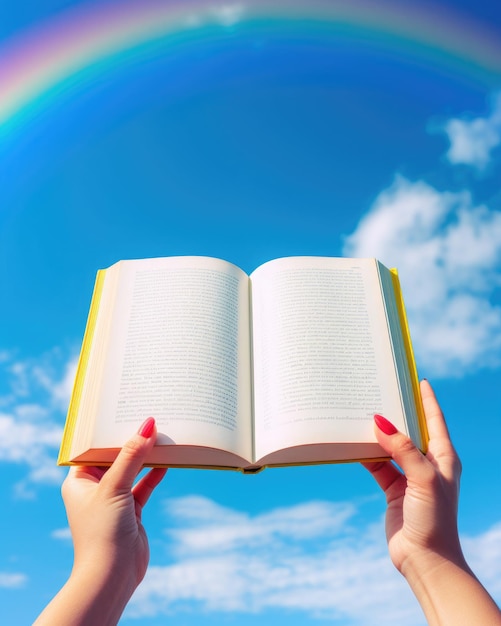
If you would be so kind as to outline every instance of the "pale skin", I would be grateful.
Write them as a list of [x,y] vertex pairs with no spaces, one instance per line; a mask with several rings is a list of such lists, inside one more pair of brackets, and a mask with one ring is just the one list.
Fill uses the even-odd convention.
[[476,625],[501,626],[501,611],[466,563],[460,544],[457,525],[457,517],[461,464],[451,442],[442,412],[429,383],[422,380],[421,391],[430,438],[428,451],[424,456],[406,436],[399,432],[387,422],[375,426],[376,436],[380,444],[402,469],[403,473],[390,461],[365,464],[385,493],[387,502],[386,531],[390,556],[394,565],[406,579],[419,602],[430,626],[467,626]]
[[[375,431],[378,441],[403,471],[390,461],[364,463],[385,493],[387,501],[386,530],[390,556],[393,563],[406,579],[421,605],[430,626],[501,626],[501,612],[464,560],[457,528],[457,514],[461,465],[450,439],[442,413],[429,382],[422,381],[421,390],[430,439],[428,452],[424,456],[409,439],[384,418],[377,418]],[[141,521],[141,512],[151,494],[165,474],[165,470],[153,469],[134,485],[135,480],[156,437],[155,421],[150,418],[124,447],[110,469],[80,467],[71,469],[63,486],[63,495],[74,544],[74,566],[68,581],[35,622],[35,626],[115,626],[132,594],[145,575],[149,559],[148,542]]]
[[134,485],[135,480],[143,465],[147,453],[154,444],[156,437],[155,421],[150,418],[143,425],[137,434],[128,441],[109,470],[95,467],[72,467],[63,485],[62,492],[74,545],[74,566],[67,582],[35,622],[35,626],[115,626],[134,591],[145,575],[149,560],[149,549],[146,534],[141,521],[142,510],[153,491],[165,474],[166,469],[152,469]]

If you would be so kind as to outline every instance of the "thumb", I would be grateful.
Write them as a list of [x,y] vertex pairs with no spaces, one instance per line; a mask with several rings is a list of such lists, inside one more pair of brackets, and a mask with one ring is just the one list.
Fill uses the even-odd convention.
[[385,417],[375,414],[374,419],[376,425],[375,432],[378,442],[381,446],[402,469],[407,478],[412,480],[423,476],[423,472],[430,470],[430,465],[425,457],[409,437],[398,431],[396,427],[388,420]]
[[107,487],[115,491],[124,491],[129,492],[132,488],[135,479],[142,468],[148,453],[153,448],[156,438],[156,425],[153,417],[149,417],[141,426],[136,434],[125,443],[109,470],[104,475],[101,483],[105,483]]

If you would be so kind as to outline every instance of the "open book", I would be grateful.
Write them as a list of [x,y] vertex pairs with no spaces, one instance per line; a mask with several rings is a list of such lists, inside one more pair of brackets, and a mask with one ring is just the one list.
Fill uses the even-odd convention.
[[385,453],[376,441],[373,428],[373,413],[383,414],[425,450],[427,437],[415,366],[397,274],[374,259],[291,257],[266,262],[249,276],[236,266],[223,260],[205,257],[172,257],[119,262],[98,272],[59,458],[59,464],[111,464],[123,444],[148,416],[155,417],[160,435],[147,463],[152,465],[238,469],[250,472],[269,466],[385,458]]

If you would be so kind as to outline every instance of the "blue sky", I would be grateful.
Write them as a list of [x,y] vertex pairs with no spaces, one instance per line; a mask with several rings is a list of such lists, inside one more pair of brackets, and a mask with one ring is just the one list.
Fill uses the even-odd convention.
[[[121,259],[184,254],[212,255],[230,260],[249,272],[270,258],[295,254],[373,256],[400,270],[420,374],[433,382],[464,465],[459,527],[471,565],[501,603],[501,474],[498,463],[501,427],[501,75],[451,63],[419,44],[374,37],[355,27],[344,33],[296,27],[288,32],[286,19],[269,29],[246,25],[245,3],[238,3],[238,19],[222,22],[216,34],[170,53],[145,47],[66,79],[64,87],[39,98],[27,115],[16,118],[0,136],[0,456],[5,514],[1,517],[0,594],[3,621],[12,625],[30,623],[63,582],[71,568],[72,552],[59,487],[65,472],[54,465],[96,270]],[[172,619],[179,625],[274,623],[280,617],[292,624],[424,624],[421,612],[387,557],[383,528],[384,500],[370,476],[358,465],[272,469],[251,477],[229,472],[171,470],[144,513],[152,550],[150,572],[129,607],[123,623],[157,625]],[[8,44],[83,3],[65,0],[26,0],[0,5],[0,67]],[[436,2],[419,3],[440,21],[458,12],[471,27],[501,41],[501,11],[492,2]],[[219,11],[235,4],[205,2]],[[416,4],[406,1],[398,9],[411,11]]]

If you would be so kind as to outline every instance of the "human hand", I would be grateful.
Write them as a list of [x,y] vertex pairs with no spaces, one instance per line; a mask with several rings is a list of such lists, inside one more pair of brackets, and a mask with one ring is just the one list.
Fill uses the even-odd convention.
[[117,624],[121,614],[132,594],[145,575],[149,559],[149,548],[146,534],[141,521],[142,510],[154,489],[165,475],[166,469],[154,468],[133,484],[156,440],[156,430],[154,418],[148,418],[134,436],[125,444],[110,468],[76,466],[71,468],[62,488],[62,492],[74,545],[74,566],[69,580],[36,621],[37,626],[46,625],[84,626],[98,624],[105,626]]
[[148,541],[141,520],[142,510],[153,490],[166,473],[165,469],[152,469],[133,487],[133,482],[141,469],[147,454],[154,444],[156,437],[155,419],[149,417],[136,434],[125,444],[112,466],[108,468],[77,466],[71,468],[62,488],[62,493],[73,538],[75,555],[75,568],[106,564],[128,574],[131,578],[130,583],[136,587],[145,575],[149,559]]
[[444,418],[431,387],[427,381],[421,381],[421,392],[430,440],[426,455],[422,454],[406,436],[401,433],[384,417],[375,416],[377,440],[402,470],[398,469],[391,461],[364,463],[385,493],[387,502],[386,532],[390,556],[395,566],[405,577],[421,606],[430,626],[485,624],[501,626],[501,611],[469,567],[463,555],[458,534],[457,517],[461,464],[451,442]]
[[380,416],[375,416],[377,440],[404,472],[401,472],[392,461],[364,463],[385,493],[387,502],[386,532],[390,556],[397,569],[405,575],[407,565],[415,566],[430,557],[442,557],[457,563],[464,564],[457,528],[457,515],[461,466],[460,461],[452,445],[442,412],[429,382],[421,381],[421,393],[430,438],[427,454],[423,455],[406,436],[398,432],[392,424]]

